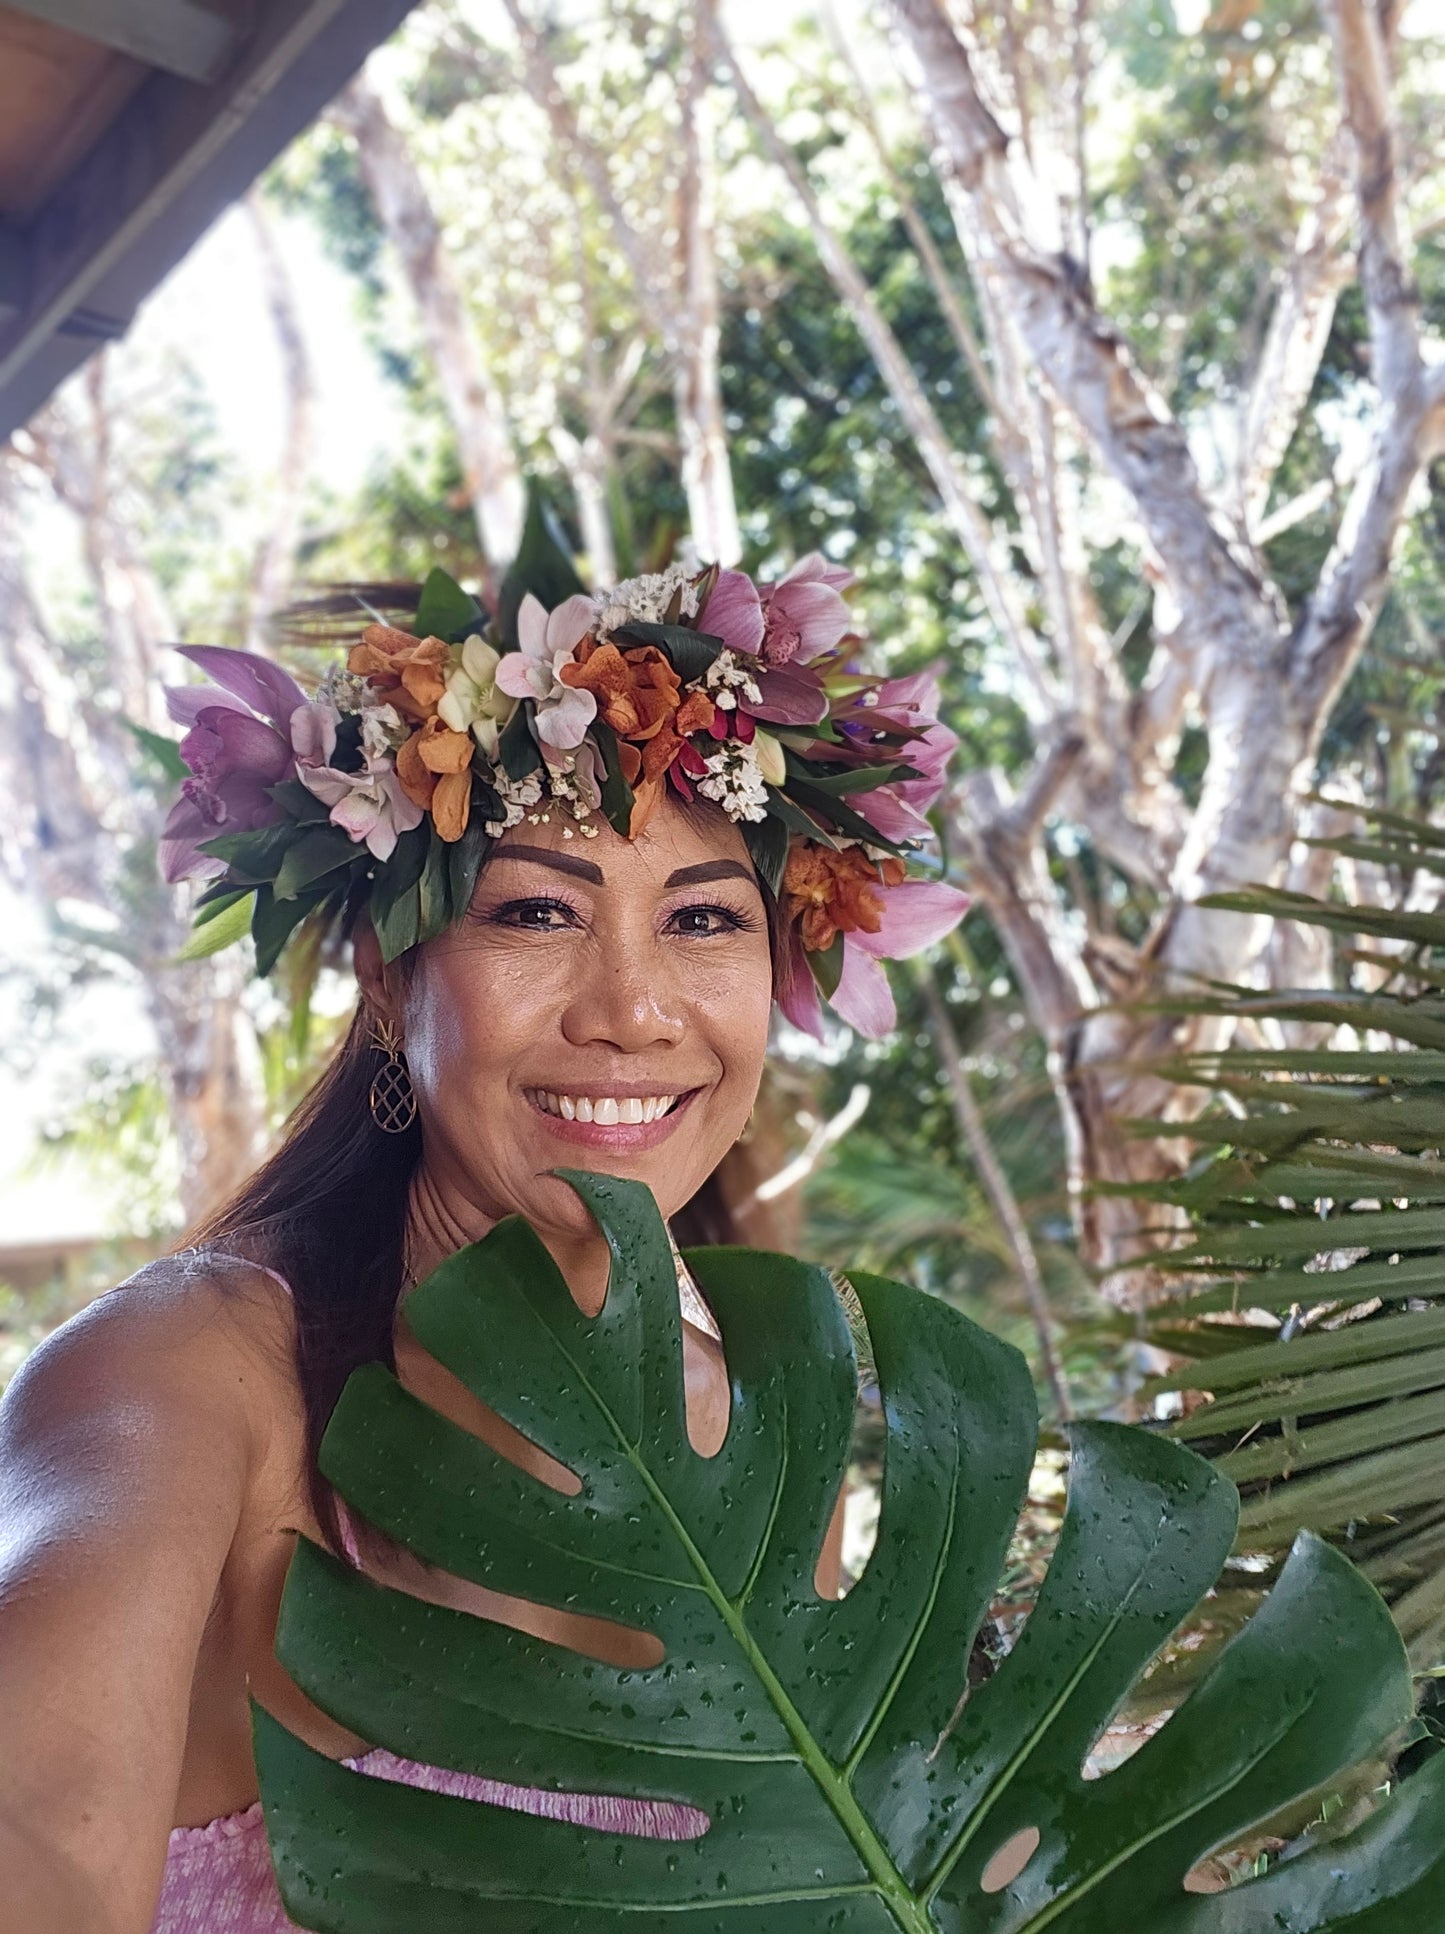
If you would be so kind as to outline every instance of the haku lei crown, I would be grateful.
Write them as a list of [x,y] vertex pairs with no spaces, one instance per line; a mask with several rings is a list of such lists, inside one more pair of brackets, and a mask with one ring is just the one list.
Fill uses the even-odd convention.
[[192,647],[182,652],[214,682],[167,693],[188,775],[162,834],[162,870],[169,881],[204,878],[190,957],[253,933],[259,971],[269,973],[300,923],[348,922],[365,904],[388,961],[462,917],[493,842],[524,819],[567,814],[580,838],[596,838],[599,814],[627,839],[642,833],[665,791],[712,802],[739,826],[759,875],[782,905],[785,957],[775,962],[777,1000],[793,1023],[821,1034],[820,996],[862,1033],[882,1035],[897,1019],[881,960],[916,953],[953,928],[968,904],[963,893],[936,880],[907,878],[906,855],[932,836],[928,818],[957,737],[937,721],[938,686],[931,672],[886,680],[859,672],[845,589],[852,575],[812,553],[771,584],[717,566],[694,574],[678,564],[589,596],[535,505],[521,553],[491,614],[439,569],[422,586],[411,631],[373,621],[310,696],[274,661],[232,648]]

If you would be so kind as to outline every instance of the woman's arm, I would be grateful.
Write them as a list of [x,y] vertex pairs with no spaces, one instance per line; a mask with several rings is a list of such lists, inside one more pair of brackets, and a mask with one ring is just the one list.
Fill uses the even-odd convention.
[[197,1654],[241,1512],[257,1447],[258,1371],[229,1298],[166,1264],[98,1302],[44,1345],[17,1376],[0,1407],[0,1872],[27,1934],[149,1934],[173,1818]]

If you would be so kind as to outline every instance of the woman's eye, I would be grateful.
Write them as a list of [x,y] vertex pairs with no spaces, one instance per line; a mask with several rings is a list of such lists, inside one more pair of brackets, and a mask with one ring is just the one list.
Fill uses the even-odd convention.
[[671,916],[668,924],[676,931],[688,937],[710,937],[739,930],[744,923],[738,915],[727,909],[715,906],[700,905],[681,909]]
[[527,931],[540,932],[558,931],[575,924],[576,917],[573,909],[562,902],[542,899],[510,903],[497,909],[490,917],[496,923]]

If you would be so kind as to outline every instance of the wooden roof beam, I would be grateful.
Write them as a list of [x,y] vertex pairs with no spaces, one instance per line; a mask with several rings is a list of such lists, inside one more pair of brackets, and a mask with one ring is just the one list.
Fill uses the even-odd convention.
[[0,442],[29,417],[97,344],[123,333],[139,305],[211,223],[324,107],[370,52],[397,27],[414,0],[254,0],[249,33],[217,81],[202,88],[171,74],[154,72],[91,151],[31,219],[0,225]]
[[241,38],[237,23],[196,0],[107,0],[5,0],[8,6],[190,81],[208,83],[218,78]]

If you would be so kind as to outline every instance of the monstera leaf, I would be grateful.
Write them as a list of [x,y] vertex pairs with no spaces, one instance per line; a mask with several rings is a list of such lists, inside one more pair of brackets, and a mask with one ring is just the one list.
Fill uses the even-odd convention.
[[685,1434],[678,1297],[666,1236],[650,1197],[635,1184],[571,1174],[612,1246],[612,1281],[602,1314],[585,1319],[533,1231],[515,1219],[442,1266],[407,1303],[422,1346],[581,1481],[574,1497],[536,1482],[371,1366],[353,1375],[325,1440],[322,1466],[357,1510],[432,1565],[526,1599],[653,1632],[666,1649],[660,1665],[627,1670],[389,1589],[303,1543],[288,1580],[277,1650],[311,1698],[359,1734],[417,1762],[548,1788],[685,1802],[711,1822],[694,1840],[646,1840],[401,1785],[328,1762],[258,1711],[255,1737],[270,1841],[288,1910],[303,1926],[352,1934],[664,1934],[883,1934],[883,1930],[1143,1934],[1417,1933],[1443,1924],[1445,1783],[1435,1760],[1357,1833],[1214,1898],[1183,1891],[1192,1863],[1377,1749],[1412,1712],[1402,1646],[1377,1595],[1335,1551],[1305,1537],[1265,1605],[1175,1716],[1121,1768],[1088,1781],[1083,1762],[1134,1679],[1214,1580],[1233,1537],[1237,1501],[1230,1485],[1184,1448],[1119,1425],[1078,1430],[1063,1537],[1035,1610],[997,1674],[964,1698],[967,1662],[1027,1486],[1034,1441],[1034,1399],[1021,1357],[936,1300],[879,1278],[856,1277],[889,1424],[879,1540],[862,1577],[842,1601],[820,1600],[812,1581],[846,1463],[856,1386],[849,1330],[827,1273],[783,1257],[715,1249],[688,1258],[719,1317],[731,1376],[731,1424],[716,1456],[699,1456]]

